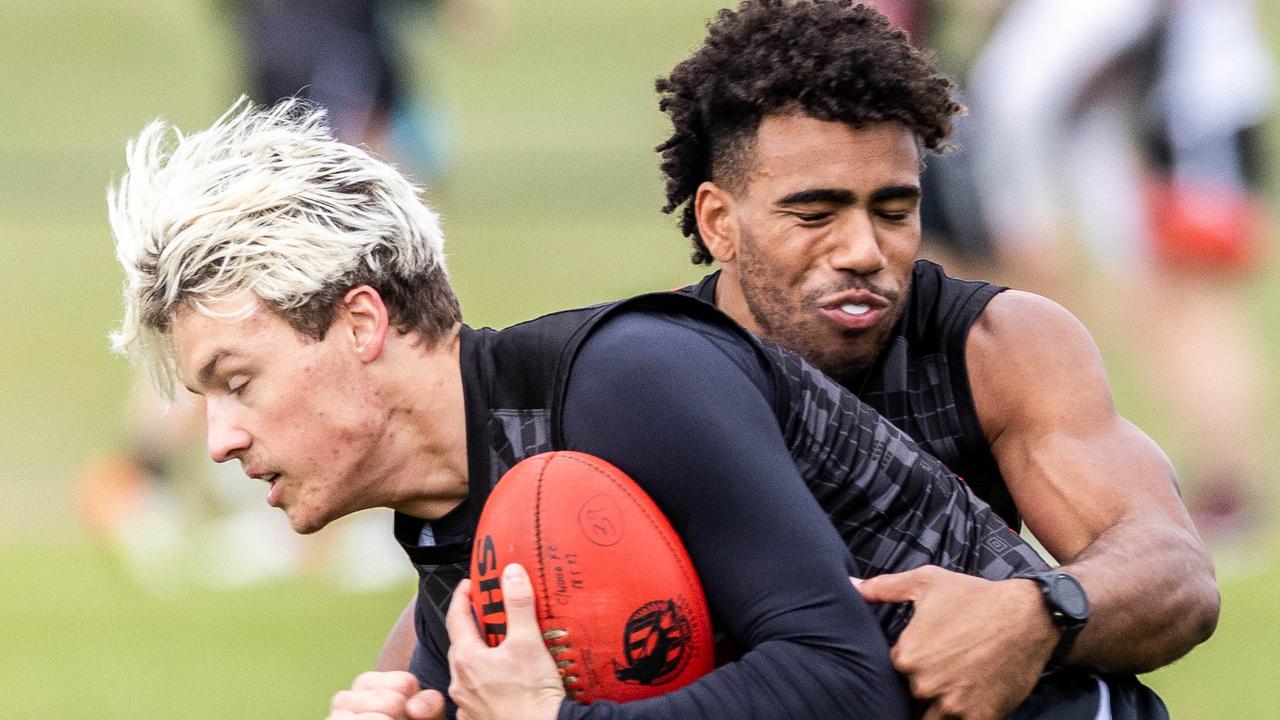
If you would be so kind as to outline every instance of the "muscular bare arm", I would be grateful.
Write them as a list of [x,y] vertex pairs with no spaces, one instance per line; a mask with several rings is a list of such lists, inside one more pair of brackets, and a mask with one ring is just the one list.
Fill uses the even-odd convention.
[[1067,311],[1044,297],[1010,290],[995,297],[971,330],[966,353],[971,386],[980,420],[1002,472],[1029,529],[1085,588],[1092,604],[1091,618],[1066,661],[1112,672],[1145,672],[1177,659],[1211,634],[1217,621],[1219,599],[1211,563],[1179,499],[1175,477],[1165,454],[1140,430],[1116,412],[1099,353],[1084,327]]
[[[1109,672],[1143,672],[1171,662],[1208,637],[1217,622],[1218,596],[1210,562],[1179,500],[1173,471],[1163,453],[1146,435],[1116,413],[1098,352],[1085,329],[1066,310],[1044,298],[1009,290],[995,297],[970,331],[965,357],[980,422],[1020,512],[1041,542],[1085,588],[1092,606],[1091,617],[1065,662]],[[914,601],[914,617],[891,652],[895,667],[908,678],[913,694],[928,705],[925,720],[945,717],[1000,718],[1027,698],[1058,639],[1035,583],[1023,579],[989,582],[936,568],[927,567],[863,581],[858,590],[871,602]]]

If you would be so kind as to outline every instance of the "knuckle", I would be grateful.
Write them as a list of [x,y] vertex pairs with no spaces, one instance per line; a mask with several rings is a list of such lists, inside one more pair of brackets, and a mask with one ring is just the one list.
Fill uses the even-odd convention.
[[523,609],[533,608],[535,604],[534,597],[530,594],[521,593],[513,595],[505,595],[504,601],[508,608]]
[[391,689],[378,689],[370,693],[370,705],[382,711],[395,711],[399,710],[407,699],[403,694]]
[[405,695],[411,695],[419,690],[420,686],[416,676],[411,673],[404,671],[393,671],[386,674],[391,687]]
[[932,699],[932,686],[924,679],[917,675],[908,675],[908,683],[912,696],[920,700],[927,700]]
[[963,702],[953,695],[944,695],[936,699],[935,704],[945,717],[965,717],[965,707]]
[[914,656],[906,646],[901,641],[891,649],[890,656],[891,662],[898,671],[904,674],[909,675],[915,673],[918,669]]
[[348,697],[352,692],[348,690],[342,690],[335,693],[331,698],[330,707],[332,710],[345,709],[350,701]]
[[380,678],[385,674],[378,671],[366,671],[357,675],[352,685],[352,689],[359,689],[370,688],[378,686]]

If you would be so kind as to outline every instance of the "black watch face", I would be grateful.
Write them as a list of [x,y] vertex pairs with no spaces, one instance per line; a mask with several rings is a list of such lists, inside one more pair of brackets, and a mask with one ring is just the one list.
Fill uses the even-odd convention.
[[1063,614],[1073,619],[1084,619],[1088,617],[1089,607],[1087,597],[1077,580],[1066,574],[1056,574],[1053,580],[1053,597]]

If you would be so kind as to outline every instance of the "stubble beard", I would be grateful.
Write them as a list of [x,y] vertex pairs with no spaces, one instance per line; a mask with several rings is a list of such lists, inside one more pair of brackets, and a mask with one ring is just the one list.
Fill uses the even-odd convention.
[[[796,308],[788,306],[785,289],[769,283],[771,267],[747,249],[745,244],[740,256],[739,281],[745,303],[764,339],[795,352],[830,377],[845,386],[853,384],[874,364],[903,309],[897,293],[889,293],[866,283],[853,283],[806,293]],[[865,331],[842,331],[818,316],[817,301],[820,297],[861,286],[883,296],[892,303],[889,316],[881,323]]]

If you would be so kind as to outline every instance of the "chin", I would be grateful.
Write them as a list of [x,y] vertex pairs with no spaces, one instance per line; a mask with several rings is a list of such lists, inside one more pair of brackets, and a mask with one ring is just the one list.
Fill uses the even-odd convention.
[[[812,355],[810,362],[825,374],[843,384],[865,372],[874,362],[875,356],[854,348],[846,348],[846,352],[838,354],[821,353]],[[838,343],[832,343],[832,347],[836,348],[840,347]]]
[[298,512],[291,512],[286,509],[286,516],[291,527],[296,533],[306,535],[314,533],[322,529],[329,524],[330,520],[326,518],[307,516]]

